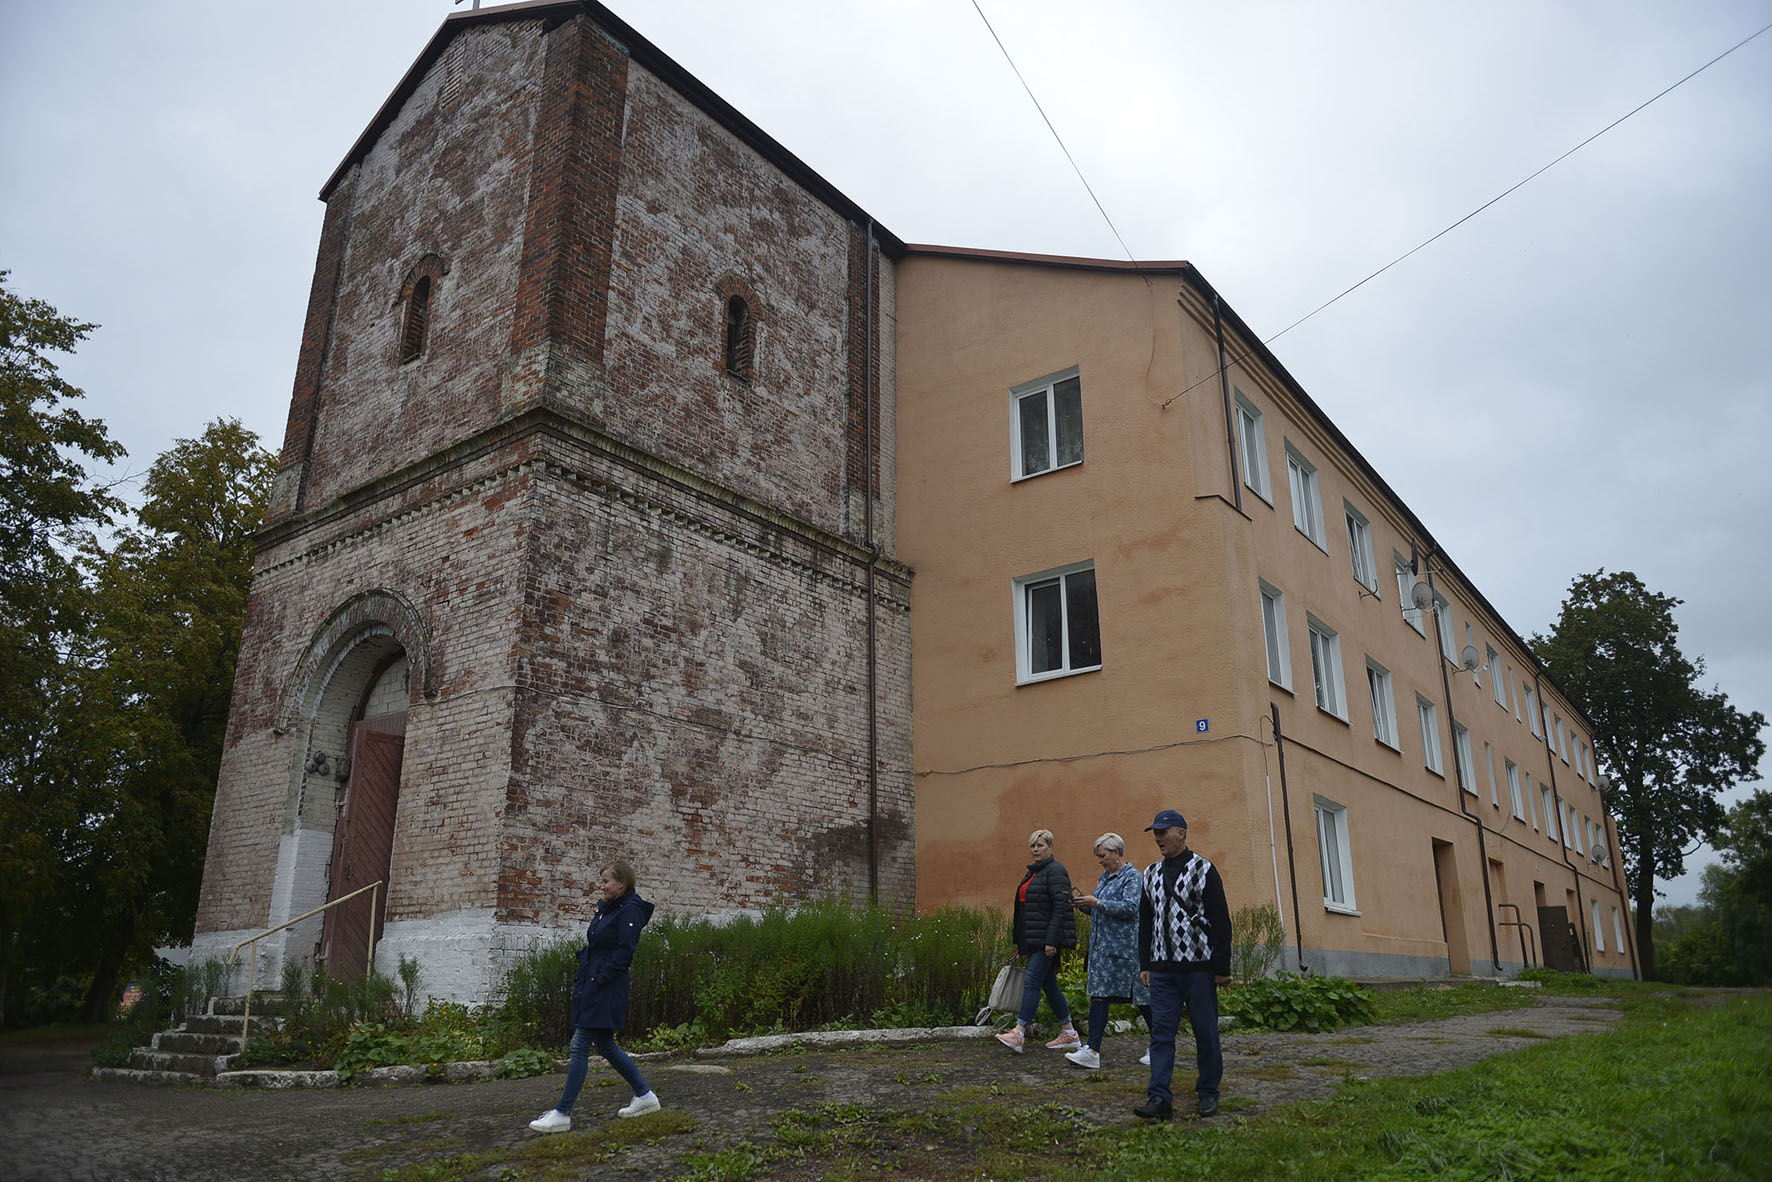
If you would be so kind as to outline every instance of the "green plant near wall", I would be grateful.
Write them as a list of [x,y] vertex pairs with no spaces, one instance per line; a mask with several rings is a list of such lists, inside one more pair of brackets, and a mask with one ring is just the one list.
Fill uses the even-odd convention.
[[1278,962],[1284,946],[1285,933],[1278,908],[1273,903],[1241,907],[1232,917],[1231,975],[1237,982],[1248,983],[1268,976]]
[[1284,973],[1276,978],[1262,978],[1220,990],[1219,1012],[1234,1017],[1239,1024],[1277,1031],[1329,1031],[1341,1026],[1371,1023],[1376,1017],[1373,992],[1346,979],[1335,977],[1305,977]]

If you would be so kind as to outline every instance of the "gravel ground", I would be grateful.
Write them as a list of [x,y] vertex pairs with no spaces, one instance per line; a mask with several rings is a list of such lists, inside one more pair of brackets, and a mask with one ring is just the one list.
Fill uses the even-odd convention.
[[[0,1044],[0,1179],[213,1179],[372,1178],[391,1168],[524,1145],[535,1138],[526,1123],[556,1100],[563,1076],[467,1084],[270,1092],[146,1086],[92,1081],[86,1074],[90,1042]],[[681,1173],[685,1154],[773,1141],[776,1113],[828,1103],[863,1103],[876,1110],[927,1110],[952,1088],[1000,1086],[1009,1102],[1059,1100],[1099,1125],[1136,1124],[1129,1109],[1143,1099],[1146,1074],[1135,1062],[1143,1048],[1137,1037],[1109,1037],[1100,1072],[1083,1072],[1034,1044],[1022,1057],[1005,1053],[993,1040],[822,1048],[757,1056],[674,1057],[642,1061],[642,1068],[667,1107],[696,1118],[690,1133],[628,1146],[595,1171],[602,1177],[657,1178]],[[1605,999],[1541,997],[1533,1007],[1407,1025],[1362,1027],[1331,1034],[1228,1034],[1225,1039],[1227,1111],[1246,1118],[1277,1104],[1325,1095],[1350,1076],[1428,1075],[1532,1044],[1536,1038],[1492,1031],[1530,1030],[1540,1038],[1595,1032],[1618,1021]],[[575,1114],[575,1132],[611,1124],[628,1095],[617,1078],[596,1060]],[[950,1147],[909,1145],[896,1163],[912,1176],[928,1176],[960,1162]],[[1178,1110],[1190,1105],[1192,1046],[1184,1038],[1177,1075]]]

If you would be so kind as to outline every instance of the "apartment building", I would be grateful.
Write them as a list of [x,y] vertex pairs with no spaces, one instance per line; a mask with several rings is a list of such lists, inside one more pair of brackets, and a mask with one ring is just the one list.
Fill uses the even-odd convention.
[[1159,807],[1178,807],[1190,820],[1191,844],[1219,865],[1234,907],[1275,902],[1286,922],[1289,963],[1315,972],[1383,976],[1509,973],[1539,963],[1629,975],[1635,967],[1614,834],[1600,798],[1588,723],[1545,677],[1522,641],[1410,510],[1193,266],[1184,262],[1126,263],[911,246],[899,266],[899,554],[914,569],[912,643],[920,905],[1003,902],[1024,858],[1027,831],[1051,828],[1076,880],[1093,881],[1090,845],[1105,830],[1126,835],[1135,861],[1155,856],[1141,829]]

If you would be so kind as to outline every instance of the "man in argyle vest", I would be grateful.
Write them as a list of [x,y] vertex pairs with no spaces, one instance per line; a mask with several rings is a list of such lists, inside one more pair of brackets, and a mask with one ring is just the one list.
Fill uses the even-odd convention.
[[1177,810],[1163,809],[1148,828],[1164,858],[1144,870],[1144,888],[1139,911],[1139,950],[1142,980],[1149,987],[1152,1012],[1149,1085],[1147,1103],[1134,1109],[1135,1115],[1152,1121],[1172,1118],[1171,1084],[1181,1009],[1185,1004],[1195,1037],[1197,1065],[1196,1095],[1198,1115],[1205,1118],[1217,1113],[1223,1065],[1218,1026],[1217,986],[1230,980],[1231,922],[1222,880],[1211,862],[1188,849],[1186,821]]

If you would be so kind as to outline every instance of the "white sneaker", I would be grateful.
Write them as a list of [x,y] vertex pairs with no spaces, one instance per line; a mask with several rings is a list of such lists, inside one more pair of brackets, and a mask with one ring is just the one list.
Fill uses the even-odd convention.
[[555,1109],[551,1109],[530,1123],[529,1127],[533,1130],[540,1133],[555,1133],[568,1131],[571,1126],[571,1119],[569,1115],[562,1113]]
[[1088,1069],[1100,1069],[1100,1058],[1098,1053],[1085,1045],[1066,1054],[1065,1058],[1077,1066]]
[[1148,1067],[1150,1066],[1151,1060],[1150,1052],[1148,1049],[1141,1057],[1139,1061],[1140,1065]]
[[618,1115],[623,1118],[631,1118],[660,1110],[662,1106],[660,1101],[654,1092],[650,1091],[644,1095],[636,1097],[626,1106],[618,1110]]

